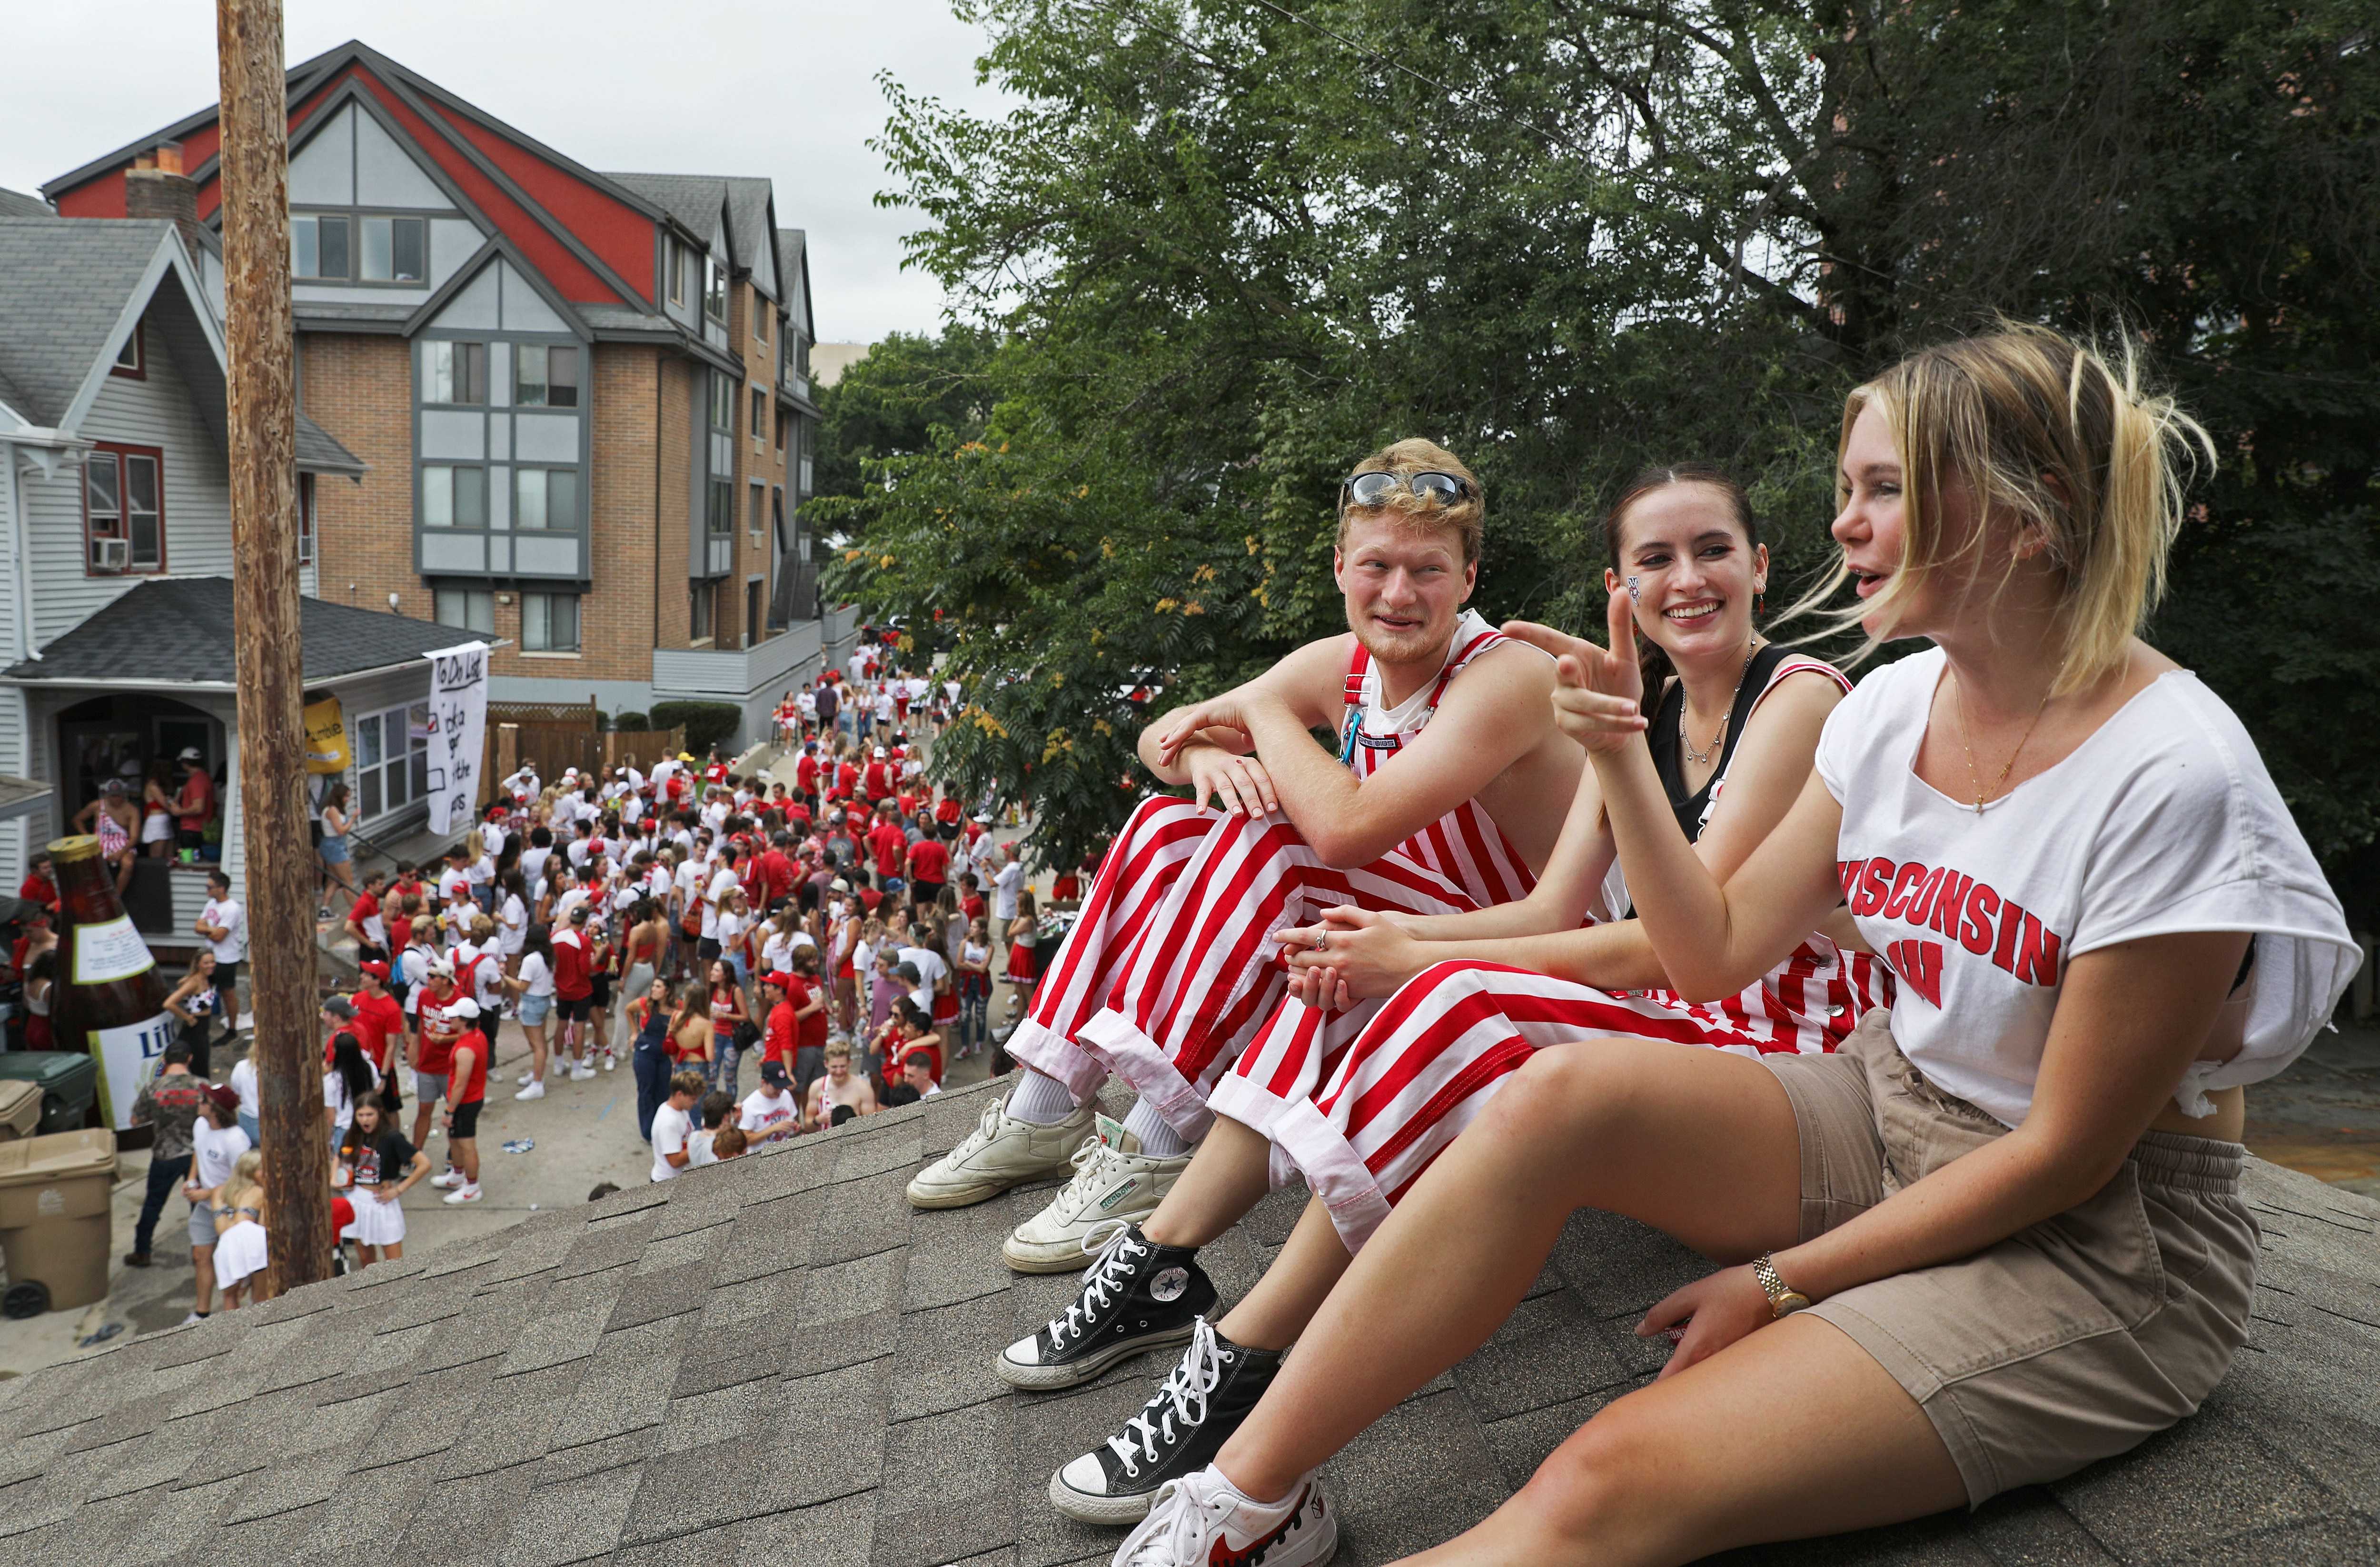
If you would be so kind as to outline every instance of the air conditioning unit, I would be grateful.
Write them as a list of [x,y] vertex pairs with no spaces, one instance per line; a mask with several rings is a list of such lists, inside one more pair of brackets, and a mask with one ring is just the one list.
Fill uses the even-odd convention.
[[91,569],[103,572],[125,572],[130,569],[129,540],[121,538],[99,538],[91,541]]

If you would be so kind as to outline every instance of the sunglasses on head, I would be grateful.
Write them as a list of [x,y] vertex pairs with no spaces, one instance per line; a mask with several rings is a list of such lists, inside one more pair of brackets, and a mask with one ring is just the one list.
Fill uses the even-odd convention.
[[1466,479],[1442,471],[1427,470],[1406,475],[1379,471],[1358,473],[1342,481],[1339,504],[1342,511],[1350,505],[1367,507],[1380,505],[1399,488],[1442,506],[1451,506],[1475,493],[1475,487]]

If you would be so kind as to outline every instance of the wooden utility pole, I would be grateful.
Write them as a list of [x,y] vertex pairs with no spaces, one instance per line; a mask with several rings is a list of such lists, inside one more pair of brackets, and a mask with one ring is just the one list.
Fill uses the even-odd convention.
[[297,554],[294,372],[287,214],[287,157],[283,26],[281,0],[218,0],[222,210],[229,373],[227,397],[239,743],[254,1044],[271,1257],[283,1289],[326,1276],[334,1238],[330,1223],[328,1160],[322,1130],[310,852],[305,805],[300,612]]

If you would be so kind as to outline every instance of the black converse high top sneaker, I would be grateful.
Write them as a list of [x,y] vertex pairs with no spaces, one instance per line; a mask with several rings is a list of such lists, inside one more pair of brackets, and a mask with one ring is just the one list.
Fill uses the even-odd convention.
[[1201,1318],[1180,1361],[1147,1404],[1103,1445],[1071,1461],[1052,1477],[1048,1493],[1054,1507],[1066,1516],[1095,1524],[1127,1524],[1144,1517],[1160,1486],[1206,1467],[1256,1405],[1281,1365],[1282,1352],[1247,1348],[1224,1338]]
[[1067,1388],[1090,1380],[1111,1367],[1141,1351],[1181,1344],[1191,1338],[1195,1322],[1216,1303],[1218,1294],[1190,1248],[1160,1246],[1148,1240],[1136,1225],[1119,1225],[1095,1248],[1096,1233],[1080,1243],[1093,1257],[1076,1302],[1031,1337],[1008,1346],[996,1365],[999,1376],[1014,1386],[1041,1391]]

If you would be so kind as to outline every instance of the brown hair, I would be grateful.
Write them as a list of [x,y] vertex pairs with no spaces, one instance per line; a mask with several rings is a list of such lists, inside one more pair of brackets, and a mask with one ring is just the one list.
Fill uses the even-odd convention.
[[[1941,533],[1944,492],[1963,483],[1982,518],[2007,513],[2040,533],[2048,561],[2064,575],[2059,630],[2063,658],[2052,695],[2079,691],[2123,662],[2129,644],[2164,592],[2168,554],[2181,521],[2183,486],[2202,457],[2210,469],[2216,457],[2208,433],[2166,396],[2147,393],[2137,355],[2128,342],[2113,362],[2096,347],[2035,326],[2010,322],[1996,332],[1924,349],[1852,393],[1844,407],[1838,456],[1861,413],[1873,405],[1886,417],[1903,472],[1904,560],[1882,591],[1857,607],[1820,616],[1836,631],[1882,613],[1888,626],[1910,583],[1953,558]],[[1849,570],[1840,560],[1834,573],[1794,608],[1814,608],[1841,586]],[[1960,554],[1983,549],[1980,527]]]
[[1391,516],[1424,530],[1449,530],[1458,537],[1463,565],[1474,565],[1479,558],[1485,516],[1484,488],[1467,467],[1444,448],[1424,438],[1409,438],[1384,447],[1356,464],[1348,478],[1375,471],[1408,476],[1424,471],[1442,471],[1468,481],[1473,492],[1447,507],[1399,487],[1375,507],[1346,506],[1338,517],[1337,546],[1345,548],[1351,516]]
[[[1758,524],[1744,487],[1721,467],[1706,462],[1690,461],[1642,468],[1631,479],[1606,515],[1602,526],[1610,568],[1624,580],[1628,573],[1622,560],[1621,527],[1630,509],[1644,497],[1676,484],[1701,484],[1718,490],[1728,502],[1734,521],[1745,536],[1747,549],[1756,550],[1760,543]],[[1674,672],[1670,660],[1660,647],[1639,630],[1634,634],[1646,713],[1660,702],[1664,680]]]

